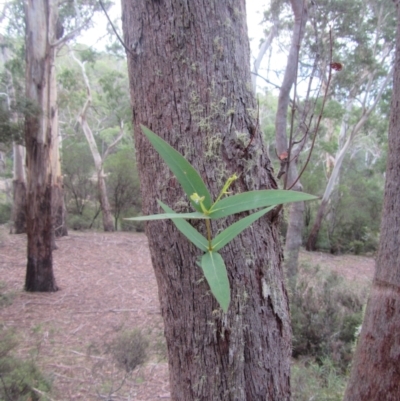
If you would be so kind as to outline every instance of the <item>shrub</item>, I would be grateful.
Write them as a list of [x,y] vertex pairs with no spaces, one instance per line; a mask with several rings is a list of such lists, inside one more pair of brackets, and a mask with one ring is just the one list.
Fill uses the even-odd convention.
[[311,268],[302,266],[294,292],[291,296],[291,307],[293,338],[293,357],[303,356],[314,357],[318,362],[329,356],[333,363],[344,372],[348,367],[351,360],[354,341],[356,336],[357,328],[361,325],[363,314],[362,310],[366,295],[351,289],[345,282],[343,278],[332,272],[324,273],[318,266]]
[[12,205],[7,203],[0,203],[0,224],[5,224],[9,222],[11,218]]
[[111,343],[108,351],[112,356],[118,367],[125,370],[127,372],[131,372],[138,366],[142,364],[146,361],[149,342],[139,330],[122,331]]
[[319,401],[342,401],[346,383],[346,378],[338,372],[333,363],[329,358],[324,358],[319,364],[308,361],[297,361],[292,365],[291,384],[293,401],[308,401],[312,400]]
[[101,216],[101,212],[95,207],[97,206],[90,203],[88,203],[81,214],[74,214],[70,212],[67,215],[67,226],[74,230],[86,230],[94,228],[95,229],[101,229],[101,220],[102,222]]
[[0,281],[0,308],[10,305],[12,302],[14,294],[11,292],[6,292],[6,285],[5,283]]
[[40,393],[45,393],[51,389],[51,382],[47,380],[33,361],[28,361],[17,358],[12,355],[12,351],[17,344],[17,340],[12,332],[0,326],[0,399],[10,401],[38,401],[42,399]]

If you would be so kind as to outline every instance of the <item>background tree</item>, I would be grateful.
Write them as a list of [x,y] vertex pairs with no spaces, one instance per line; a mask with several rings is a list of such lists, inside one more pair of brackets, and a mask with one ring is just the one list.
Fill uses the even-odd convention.
[[[108,197],[104,169],[104,163],[107,158],[122,139],[124,134],[124,120],[127,119],[127,104],[123,100],[124,98],[122,89],[123,85],[124,75],[115,71],[107,71],[109,72],[97,81],[102,90],[97,93],[98,103],[93,107],[98,107],[97,113],[97,129],[107,131],[106,135],[112,139],[102,154],[100,153],[95,136],[89,122],[89,112],[93,102],[92,95],[92,91],[88,75],[86,71],[85,62],[81,62],[72,51],[70,53],[80,68],[86,91],[86,97],[83,106],[78,115],[77,119],[87,140],[95,165],[97,179],[99,198],[103,219],[103,226],[105,231],[114,231],[114,224],[112,220],[111,209]],[[115,133],[115,125],[119,127]],[[108,110],[105,114],[104,109]]]
[[[188,5],[179,1],[156,2],[124,0],[122,4],[124,34],[127,52],[135,130],[135,139],[141,184],[144,214],[152,214],[158,211],[157,199],[161,199],[176,210],[187,210],[188,202],[174,178],[140,132],[140,124],[146,125],[181,152],[197,169],[215,197],[227,178],[236,172],[239,177],[232,189],[235,193],[253,189],[277,188],[255,118],[257,111],[252,92],[244,1],[194,2]],[[196,265],[197,251],[174,227],[172,222],[150,222],[146,230],[158,285],[169,359],[171,398],[175,400],[259,400],[264,399],[284,401],[290,399],[289,379],[290,329],[287,298],[281,264],[282,257],[276,219],[271,216],[258,222],[232,242],[222,253],[227,266],[233,300],[227,315],[222,312],[211,295],[200,270]],[[236,218],[231,217],[226,224],[232,223]],[[252,146],[246,148],[253,136]],[[214,231],[224,228],[213,226]]]
[[[293,29],[290,48],[283,80],[279,92],[277,111],[275,121],[275,131],[276,151],[279,157],[282,161],[283,185],[284,188],[291,188],[298,191],[302,191],[302,186],[298,177],[297,162],[299,154],[307,137],[303,130],[299,130],[297,137],[293,137],[293,117],[289,131],[287,130],[288,112],[290,101],[290,93],[297,80],[300,50],[302,43],[308,18],[307,2],[302,0],[291,0],[291,5],[294,17]],[[304,224],[303,214],[304,210],[304,202],[297,202],[290,206],[289,226],[287,230],[285,252],[285,262],[286,272],[292,287],[297,274],[298,255],[301,244],[302,233]],[[295,113],[295,108],[292,104],[292,113]],[[297,146],[292,146],[297,141]]]
[[[108,175],[108,186],[110,197],[110,201],[114,217],[115,225],[115,230],[118,230],[119,223],[122,216],[131,217],[136,214],[141,208],[140,188],[136,165],[136,161],[133,155],[134,150],[133,146],[125,145],[121,150],[111,155],[107,160],[105,164],[105,169]],[[126,222],[123,226],[128,227],[130,223]],[[128,211],[132,212],[127,216]]]
[[[313,126],[310,119],[320,114],[323,92],[327,90],[327,104],[324,111],[323,119],[319,127],[316,149],[320,159],[313,158],[308,168],[315,169],[316,164],[326,172],[326,182],[318,190],[323,197],[309,237],[308,249],[314,249],[320,227],[326,216],[333,217],[332,201],[338,185],[343,161],[346,155],[359,145],[355,139],[370,134],[367,121],[375,118],[374,113],[390,92],[390,72],[393,44],[393,7],[389,2],[383,1],[376,2],[324,0],[317,3],[310,3],[308,11],[309,20],[302,45],[300,49],[298,76],[299,85],[296,98],[291,100],[296,104],[295,124],[293,128],[294,135],[299,132],[299,138],[303,137],[304,130],[313,133]],[[270,25],[277,19],[274,13],[278,12],[280,24],[271,47],[275,52],[289,47],[286,34],[293,29],[293,25],[287,22],[289,6],[282,1],[274,1],[265,15]],[[287,237],[286,248],[295,251],[302,242],[298,235],[290,235],[296,230],[291,230],[292,220],[291,216]],[[269,86],[281,88],[279,80],[284,74],[272,66],[267,74]],[[303,143],[297,143],[294,150],[301,151],[299,162],[302,168],[310,147],[310,140]],[[329,64],[333,61],[339,61],[343,63],[341,71],[332,74],[329,82]],[[360,15],[359,25],[347,18],[355,14]],[[329,143],[329,151],[318,148],[318,142]],[[311,79],[313,84],[308,87],[305,83]],[[286,263],[291,264],[290,251]],[[326,30],[327,26],[331,27],[331,34]],[[300,208],[301,204],[296,204],[291,207]],[[293,154],[293,165],[297,158]],[[281,154],[278,146],[277,155]],[[294,222],[303,220],[296,218]],[[270,81],[276,82],[273,86]]]
[[[332,1],[328,0],[326,4],[316,5],[313,17],[313,27],[315,34],[322,33],[325,25],[332,21],[333,49],[333,61],[338,60],[344,62],[344,68],[339,73],[335,74],[330,92],[330,97],[340,102],[343,110],[341,124],[337,139],[338,147],[332,159],[332,168],[322,198],[321,202],[307,241],[307,250],[314,250],[319,230],[334,188],[338,183],[338,179],[344,158],[355,139],[362,131],[367,121],[378,106],[390,83],[392,71],[394,15],[392,4],[386,1],[356,2],[351,3]],[[328,41],[323,34],[318,34],[317,48],[325,52],[329,52]],[[354,12],[362,17],[359,24],[350,23],[347,19],[338,16],[349,15]]]
[[376,401],[384,399],[390,401],[400,399],[400,373],[398,367],[398,357],[400,350],[399,334],[400,328],[400,298],[398,289],[400,285],[400,236],[399,232],[400,190],[398,183],[400,179],[400,35],[400,3],[396,0],[397,14],[397,26],[396,49],[393,93],[389,133],[389,144],[384,203],[381,227],[380,245],[376,265],[376,270],[361,332],[352,366],[350,378],[344,398],[345,401],[369,400]]
[[56,88],[52,85],[55,72],[54,62],[55,52],[53,44],[56,40],[56,32],[57,12],[56,3],[52,0],[40,0],[34,3],[25,3],[26,43],[26,97],[37,109],[37,113],[31,113],[25,120],[25,137],[27,152],[28,179],[27,184],[27,220],[28,256],[25,288],[29,291],[56,291],[57,287],[53,273],[52,252],[53,219],[52,206],[51,148],[55,145],[51,142],[54,137],[52,121],[56,110],[56,94],[50,90]]
[[8,2],[4,7],[2,11],[3,18],[7,18],[7,22],[5,25],[5,31],[1,38],[1,57],[3,64],[2,82],[4,86],[4,95],[7,99],[8,120],[6,123],[8,132],[11,127],[11,135],[13,142],[13,201],[10,232],[19,234],[26,232],[26,182],[25,159],[25,145],[23,137],[24,114],[30,110],[24,99],[24,76],[25,74],[24,55],[25,48],[23,39],[24,35],[24,14],[22,2]]

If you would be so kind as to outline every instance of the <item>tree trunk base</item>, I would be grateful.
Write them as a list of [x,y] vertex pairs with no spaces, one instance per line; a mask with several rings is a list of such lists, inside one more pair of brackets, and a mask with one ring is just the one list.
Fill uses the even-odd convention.
[[59,290],[54,277],[52,267],[52,257],[50,256],[49,258],[41,260],[36,260],[33,258],[28,256],[27,270],[26,275],[25,290],[31,292],[54,292]]
[[345,395],[344,401],[382,401],[400,401],[400,371],[399,366],[400,344],[400,290],[389,283],[382,283],[375,281],[369,299],[366,314],[354,359],[351,375]]

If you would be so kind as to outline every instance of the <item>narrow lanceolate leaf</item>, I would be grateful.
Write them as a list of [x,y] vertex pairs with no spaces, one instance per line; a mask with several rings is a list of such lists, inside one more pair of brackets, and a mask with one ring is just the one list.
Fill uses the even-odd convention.
[[[194,228],[190,223],[183,219],[179,218],[172,218],[173,222],[179,231],[183,234],[197,247],[204,252],[208,250],[208,243],[207,239]],[[160,201],[158,202],[165,212],[170,214],[174,211],[166,205]]]
[[176,213],[172,211],[171,213],[158,214],[154,215],[139,216],[130,218],[124,218],[124,220],[145,221],[155,220],[172,219],[206,219],[210,218],[202,213],[197,212],[185,213]]
[[203,271],[205,277],[210,287],[212,293],[225,313],[227,311],[229,306],[230,300],[230,287],[225,264],[220,254],[216,252],[212,251],[208,251],[202,256],[201,260],[200,265]]
[[[203,204],[208,210],[212,204],[211,196],[202,179],[198,173],[183,156],[166,142],[148,128],[141,126],[143,133],[149,140],[155,149],[159,154],[174,174],[188,197],[189,197],[195,193],[204,198]],[[202,212],[201,208],[199,204],[192,201],[193,206],[197,211]]]
[[225,217],[233,214],[258,208],[287,203],[317,199],[317,197],[312,195],[301,192],[285,190],[262,190],[258,191],[251,191],[242,193],[225,198],[217,202],[213,207],[208,216],[213,219]]
[[246,217],[241,219],[234,223],[219,234],[212,240],[212,250],[217,251],[227,244],[244,230],[250,226],[254,222],[261,217],[274,208],[274,205],[269,207],[261,210]]

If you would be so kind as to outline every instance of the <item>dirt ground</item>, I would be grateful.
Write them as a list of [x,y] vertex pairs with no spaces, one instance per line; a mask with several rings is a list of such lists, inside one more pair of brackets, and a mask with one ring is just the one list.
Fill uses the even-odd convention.
[[[71,231],[68,236],[57,240],[58,249],[54,253],[54,272],[60,291],[51,294],[41,293],[27,293],[22,290],[26,265],[26,235],[9,235],[3,225],[0,229],[0,282],[4,285],[3,292],[12,294],[12,303],[0,309],[0,320],[6,327],[15,328],[19,341],[16,351],[23,358],[34,358],[37,363],[53,380],[52,400],[59,401],[86,400],[133,400],[140,401],[169,400],[168,370],[162,321],[159,306],[156,281],[152,270],[146,236],[142,234],[121,233],[75,232]],[[110,354],[106,352],[108,344],[126,330],[139,329],[149,341],[147,362],[131,374],[127,374],[113,363]],[[371,280],[374,269],[373,258],[350,256],[333,256],[320,253],[302,252],[301,259],[307,263],[325,265],[352,280],[367,282]]]

